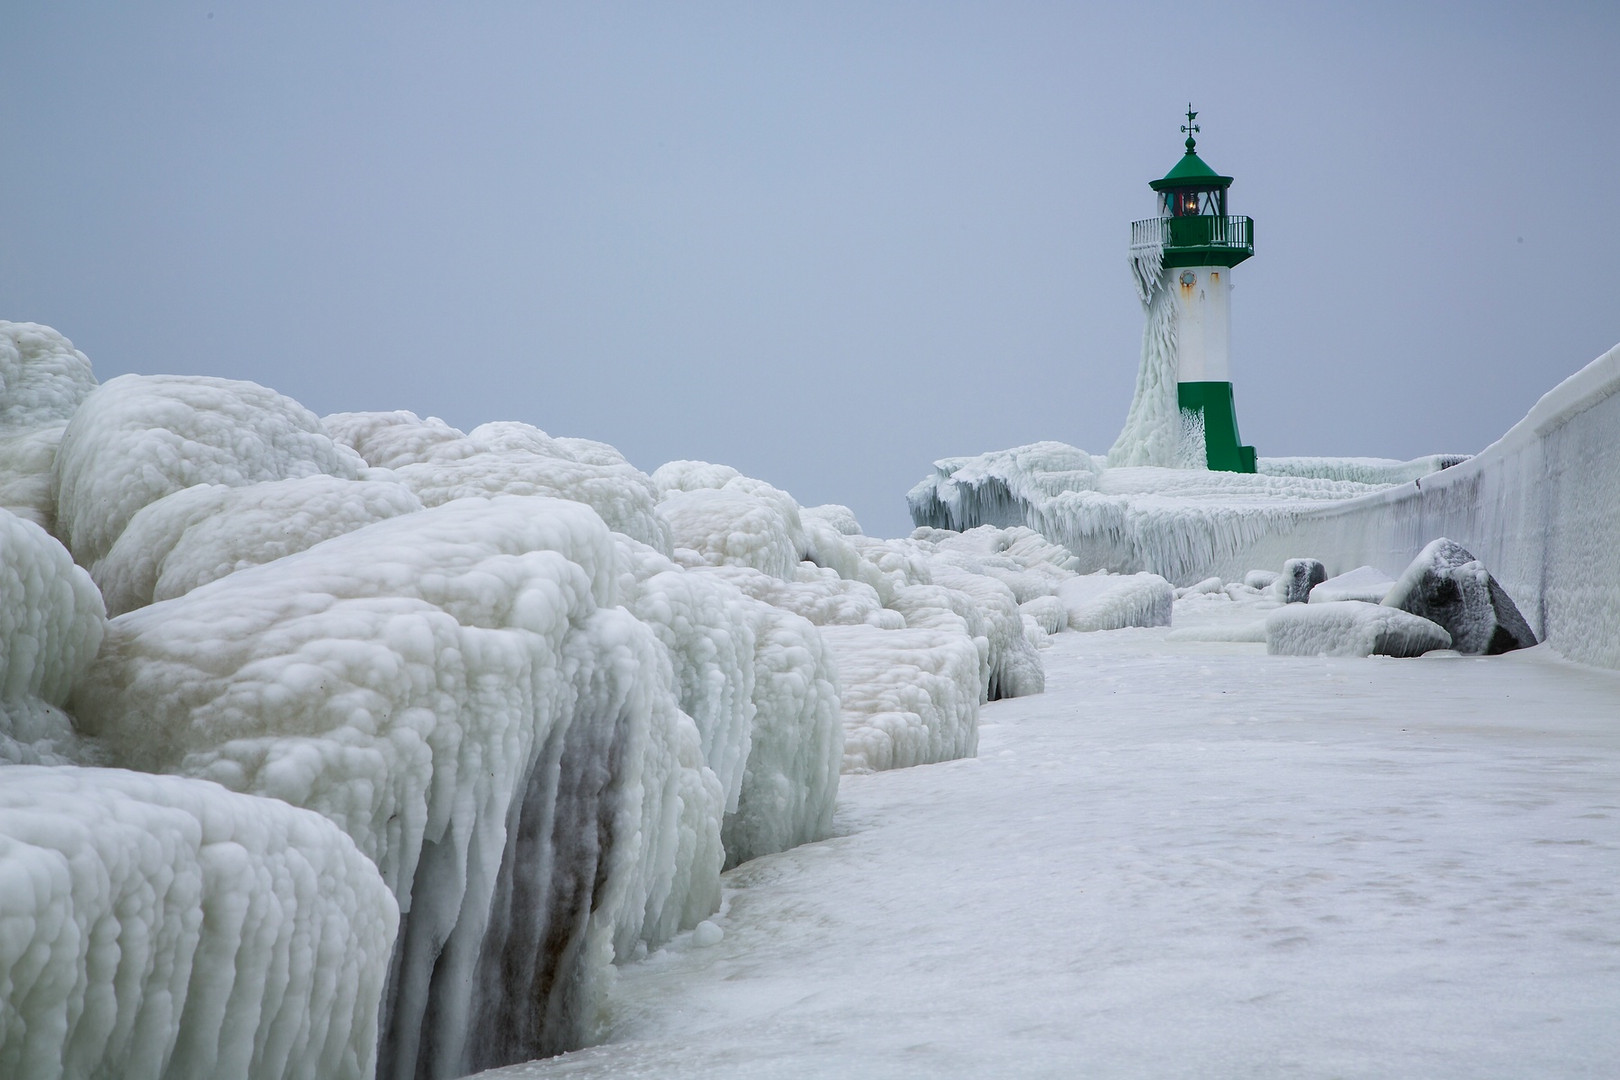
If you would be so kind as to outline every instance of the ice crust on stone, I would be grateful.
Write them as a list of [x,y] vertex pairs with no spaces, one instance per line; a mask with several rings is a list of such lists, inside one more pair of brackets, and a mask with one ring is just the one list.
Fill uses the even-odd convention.
[[233,486],[321,474],[358,480],[366,465],[355,452],[332,441],[316,416],[296,402],[255,383],[197,376],[154,376],[124,375],[103,384],[88,394],[68,424],[56,456],[58,533],[77,561],[93,570],[138,510],[172,493],[203,482]]
[[1497,654],[1535,645],[1537,640],[1515,604],[1481,562],[1459,544],[1442,536],[1427,545],[1397,582],[1393,583],[1383,599],[1384,604],[1434,621],[1447,629],[1457,650],[1466,654]]
[[671,491],[662,498],[657,507],[659,518],[668,527],[675,550],[692,552],[691,565],[734,566],[747,567],[783,580],[792,580],[803,546],[803,531],[795,513],[791,516],[778,504],[741,491],[705,488],[691,491]]
[[37,324],[0,321],[0,506],[49,530],[55,527],[56,490],[54,468],[56,452],[69,418],[97,384],[88,359],[54,329]]
[[1293,558],[1285,561],[1280,576],[1273,586],[1277,596],[1284,603],[1308,603],[1312,590],[1327,579],[1326,568],[1320,560],[1309,558]]
[[1068,613],[1068,629],[1076,631],[1096,631],[1135,627],[1165,626],[1170,624],[1175,593],[1169,582],[1157,575],[1144,573],[1128,575],[1098,573],[1074,577],[1063,584],[1056,593]]
[[843,679],[844,746],[843,771],[857,773],[907,767],[973,755],[977,745],[981,659],[972,639],[955,632],[924,629],[886,630],[865,626],[828,626],[821,632]]
[[0,428],[12,429],[44,426],[67,421],[97,384],[89,359],[66,338],[50,327],[33,323],[0,321]]
[[1265,621],[1267,652],[1278,655],[1309,656],[1370,656],[1415,657],[1432,650],[1450,648],[1453,640],[1443,627],[1431,621],[1395,608],[1354,600],[1290,605],[1274,610]]
[[63,546],[36,524],[0,508],[0,764],[65,764],[94,761],[96,752],[85,746],[61,707],[90,666],[102,642],[107,624],[102,599],[85,570],[74,564]]
[[620,602],[656,634],[671,656],[680,706],[697,724],[706,763],[717,775],[725,811],[722,834],[728,866],[826,836],[831,824],[842,744],[836,676],[816,630],[802,619],[742,592],[732,581],[737,575],[774,582],[758,572],[726,568],[701,572],[686,571],[645,545],[620,536]]
[[202,484],[172,493],[138,510],[96,569],[95,576],[113,616],[156,601],[172,598],[241,569],[266,563],[376,521],[423,509],[421,501],[403,485],[385,480],[353,481],[324,474],[236,487]]
[[208,782],[112,770],[10,766],[0,776],[0,1075],[33,1080],[105,1076],[126,1078],[371,1077],[375,1061],[378,1007],[398,920],[396,903],[372,863],[329,821],[281,802],[232,793]]
[[385,520],[114,619],[100,658],[72,701],[78,721],[133,768],[186,774],[317,810],[343,828],[380,870],[404,912],[385,1011],[381,1075],[443,1075],[566,1048],[583,1041],[607,963],[707,915],[717,901],[723,791],[703,759],[697,727],[677,706],[669,657],[647,626],[616,606],[618,548],[600,517],[579,502],[506,496],[466,500]]
[[1363,566],[1327,579],[1311,587],[1307,602],[1315,604],[1348,600],[1357,600],[1376,604],[1381,603],[1396,582],[1391,576],[1371,566]]
[[373,467],[389,469],[428,506],[439,506],[459,498],[505,495],[543,495],[580,502],[592,507],[610,527],[666,554],[670,551],[667,531],[654,514],[655,490],[648,476],[627,463],[613,448],[591,440],[554,438],[532,425],[506,421],[486,423],[465,434],[435,418],[422,419],[407,411],[333,414],[324,420],[336,437]]

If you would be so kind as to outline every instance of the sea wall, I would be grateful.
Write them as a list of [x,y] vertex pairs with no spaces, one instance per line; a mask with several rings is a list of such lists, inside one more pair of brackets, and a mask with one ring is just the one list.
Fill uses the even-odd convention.
[[1620,479],[1620,348],[1615,347],[1543,396],[1525,418],[1479,455],[1441,472],[1386,490],[1300,515],[1291,526],[1263,537],[1216,572],[1237,570],[1237,565],[1270,566],[1289,556],[1307,555],[1322,559],[1331,575],[1366,564],[1397,575],[1429,540],[1444,535],[1464,545],[1490,568],[1543,640],[1570,659],[1607,667],[1620,667]]

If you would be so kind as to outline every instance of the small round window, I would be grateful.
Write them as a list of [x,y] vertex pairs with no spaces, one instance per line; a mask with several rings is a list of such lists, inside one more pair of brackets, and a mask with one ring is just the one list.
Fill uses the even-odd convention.
[[1184,270],[1180,276],[1180,283],[1184,286],[1190,286],[1196,283],[1196,274],[1190,270]]

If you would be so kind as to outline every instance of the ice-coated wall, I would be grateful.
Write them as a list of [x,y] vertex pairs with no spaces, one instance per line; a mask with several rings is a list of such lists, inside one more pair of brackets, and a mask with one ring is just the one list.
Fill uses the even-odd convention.
[[1261,539],[1247,552],[1236,552],[1227,564],[1273,565],[1279,552],[1320,558],[1332,574],[1366,564],[1398,576],[1425,545],[1442,535],[1458,542],[1480,559],[1507,591],[1538,635],[1569,658],[1606,667],[1620,667],[1620,546],[1613,541],[1620,528],[1620,471],[1615,454],[1620,438],[1620,349],[1618,345],[1547,393],[1518,424],[1478,456],[1415,481],[1302,516],[1291,529]]

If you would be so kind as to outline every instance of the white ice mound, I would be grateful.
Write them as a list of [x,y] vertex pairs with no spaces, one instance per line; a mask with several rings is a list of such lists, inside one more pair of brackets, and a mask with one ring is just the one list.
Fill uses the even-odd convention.
[[1381,603],[1395,583],[1391,576],[1371,566],[1362,566],[1345,573],[1326,579],[1310,588],[1308,602],[1314,604],[1351,600],[1357,600],[1376,604]]
[[91,664],[104,637],[106,622],[101,596],[84,570],[76,565],[60,543],[35,524],[0,509],[0,769],[6,764],[67,764],[88,762],[92,756],[60,708]]
[[795,506],[777,499],[764,498],[746,491],[729,488],[702,488],[690,491],[671,490],[658,503],[657,514],[668,527],[674,547],[694,552],[698,561],[715,566],[725,565],[748,567],[790,582],[804,552],[804,531]]
[[1323,603],[1293,604],[1276,609],[1267,617],[1265,625],[1267,650],[1270,654],[1304,656],[1358,656],[1379,655],[1409,657],[1452,646],[1451,636],[1438,624],[1400,610],[1355,600]]
[[35,324],[0,321],[0,505],[49,530],[55,528],[55,456],[68,420],[96,384],[88,359],[52,328]]
[[698,574],[719,577],[748,596],[803,617],[815,626],[864,624],[893,629],[903,628],[906,620],[896,611],[886,609],[876,589],[863,581],[841,578],[835,571],[806,562],[799,565],[792,580],[784,580],[751,568],[734,566],[700,567]]
[[56,488],[54,471],[56,452],[66,428],[65,420],[34,427],[8,428],[0,427],[0,506],[49,530],[55,527]]
[[0,428],[34,427],[67,421],[97,384],[89,360],[66,338],[50,327],[32,323],[0,321]]
[[368,1080],[376,1061],[378,1008],[398,921],[397,906],[374,867],[339,829],[316,814],[194,780],[101,769],[8,767],[0,785],[0,1076],[41,1080],[63,1077],[178,1078],[321,1077]]
[[78,562],[93,569],[138,510],[173,492],[204,483],[240,486],[265,481],[322,474],[357,480],[366,465],[355,452],[332,441],[316,416],[293,400],[255,383],[204,377],[124,375],[105,383],[86,397],[65,431],[56,459],[58,532]]
[[404,913],[383,1022],[381,1076],[447,1076],[567,1049],[581,1042],[594,1018],[598,980],[615,954],[706,916],[718,900],[722,791],[703,761],[697,728],[677,707],[669,658],[648,627],[616,607],[617,549],[601,517],[579,502],[504,496],[466,500],[385,520],[114,619],[97,663],[73,699],[80,726],[103,737],[123,765],[202,777],[318,811],[338,824],[377,865]]
[[657,492],[651,480],[605,444],[584,440],[557,439],[530,425],[516,422],[489,422],[464,435],[435,417],[424,421],[409,412],[335,414],[326,418],[335,436],[354,448],[369,464],[394,470],[397,479],[412,489],[426,506],[438,506],[458,498],[502,495],[542,495],[581,502],[593,508],[611,528],[668,554],[668,535],[653,512]]
[[728,866],[830,836],[844,748],[838,677],[831,652],[821,632],[797,615],[759,603],[749,608],[754,636],[754,721],[750,750],[735,813],[726,815],[723,834]]
[[722,833],[728,866],[827,836],[837,789],[842,744],[836,677],[819,635],[807,622],[740,591],[733,582],[738,577],[789,586],[750,569],[724,568],[686,571],[646,546],[620,536],[620,600],[631,613],[651,627],[671,656],[681,708],[696,721],[706,761],[720,782],[726,810]]
[[1154,574],[1142,573],[1127,575],[1099,573],[1071,578],[1058,588],[1057,595],[1068,612],[1068,629],[1076,631],[1096,631],[1135,627],[1165,626],[1170,624],[1175,597],[1173,588],[1167,580]]
[[976,751],[982,683],[980,673],[981,654],[971,639],[958,632],[922,629],[884,630],[866,626],[830,626],[821,631],[836,660],[843,689],[844,743],[843,772],[859,773],[907,767],[970,756]]
[[106,623],[102,598],[87,573],[74,563],[62,545],[36,525],[0,509],[0,700],[35,697],[55,705],[62,705],[95,656],[103,640]]
[[241,569],[270,562],[374,522],[423,509],[421,501],[401,484],[385,481],[357,481],[322,475],[239,486],[197,485],[163,497],[138,511],[95,569],[95,577],[114,616],[159,600],[170,599]]

